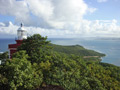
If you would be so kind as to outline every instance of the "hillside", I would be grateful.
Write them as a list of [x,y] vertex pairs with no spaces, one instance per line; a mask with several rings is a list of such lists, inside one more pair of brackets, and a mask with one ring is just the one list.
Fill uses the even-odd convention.
[[[17,52],[13,55],[12,60],[12,61],[9,59],[5,61],[6,62],[1,65],[0,66],[0,90],[54,90],[104,90],[120,90],[120,67],[113,65],[101,62],[91,61],[93,60],[87,61],[83,58],[80,57],[86,55],[92,55],[88,57],[90,57],[93,55],[97,56],[95,55],[103,56],[103,55],[97,52],[90,50],[88,50],[83,47],[78,45],[72,46],[63,46],[51,44],[53,50],[51,50],[50,44],[46,37],[45,38],[38,34],[29,37],[25,40],[24,40],[22,45],[19,47]],[[1,55],[3,59],[4,58],[5,58],[7,53],[5,55]],[[85,52],[85,54],[79,53],[83,51]],[[92,53],[94,52],[95,54]]]
[[78,45],[65,46],[52,44],[50,45],[52,46],[54,51],[59,52],[65,53],[68,54],[74,54],[78,56],[97,56],[102,57],[106,55],[101,53],[100,53],[93,50],[91,50],[87,49],[82,46]]

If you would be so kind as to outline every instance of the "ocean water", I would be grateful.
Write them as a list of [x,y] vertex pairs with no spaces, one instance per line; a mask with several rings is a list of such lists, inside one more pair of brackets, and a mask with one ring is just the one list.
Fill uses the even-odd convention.
[[[76,45],[76,44],[84,46],[85,48],[93,50],[106,54],[106,56],[102,58],[102,62],[110,63],[115,65],[120,66],[120,39],[118,38],[114,39],[110,38],[78,38],[80,39],[76,38],[72,39],[72,38],[67,39],[61,38],[49,38],[48,41],[49,39],[52,43],[62,45]],[[0,39],[0,52],[4,52],[8,50],[8,44],[12,44],[15,43],[15,39]]]
[[15,39],[0,39],[0,53],[3,52],[8,51],[8,44],[12,44],[15,43]]

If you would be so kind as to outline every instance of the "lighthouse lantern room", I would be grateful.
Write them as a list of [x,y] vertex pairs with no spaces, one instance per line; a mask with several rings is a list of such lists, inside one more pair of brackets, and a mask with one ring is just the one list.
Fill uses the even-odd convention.
[[21,25],[21,27],[17,30],[18,40],[28,39],[27,38],[27,33],[23,26],[22,22]]
[[27,32],[24,28],[22,22],[20,28],[18,28],[17,33],[17,37],[15,41],[16,41],[16,44],[10,44],[8,45],[9,53],[9,58],[11,59],[12,58],[12,54],[16,52],[17,52],[18,45],[19,47],[22,43],[23,39],[27,39]]

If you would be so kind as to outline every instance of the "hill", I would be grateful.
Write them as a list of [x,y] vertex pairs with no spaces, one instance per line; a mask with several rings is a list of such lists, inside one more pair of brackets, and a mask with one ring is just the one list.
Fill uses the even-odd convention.
[[[19,47],[17,52],[13,55],[12,60],[7,60],[1,65],[0,66],[0,90],[54,90],[62,90],[60,89],[67,90],[120,90],[120,67],[118,67],[114,65],[109,64],[100,62],[87,61],[83,58],[80,57],[86,55],[86,57],[90,57],[96,55],[97,52],[90,50],[86,49],[83,47],[78,45],[70,46],[63,46],[51,44],[51,45],[51,47],[49,42],[46,37],[42,37],[41,35],[37,34],[30,37],[23,41],[23,44]],[[79,53],[83,51],[85,52],[85,54]],[[98,56],[103,56],[103,55],[99,53]],[[3,56],[2,54],[2,58],[4,57],[5,59],[6,54]],[[53,49],[52,51],[51,48],[52,45]],[[94,52],[95,54],[91,53]]]
[[100,53],[93,50],[90,50],[83,47],[84,46],[77,45],[65,46],[53,44],[50,44],[53,48],[54,51],[68,54],[74,54],[78,56],[97,56],[102,57],[106,55],[101,53]]

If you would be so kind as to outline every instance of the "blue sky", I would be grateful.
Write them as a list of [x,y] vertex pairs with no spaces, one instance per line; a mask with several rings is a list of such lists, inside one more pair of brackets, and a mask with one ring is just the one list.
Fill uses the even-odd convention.
[[115,19],[120,21],[120,16],[119,18],[120,14],[119,10],[120,8],[120,0],[107,0],[106,2],[102,2],[100,3],[96,1],[98,0],[85,0],[85,2],[89,5],[94,7],[97,8],[96,12],[94,12],[94,13],[90,15],[86,15],[85,18],[91,20],[99,19],[99,20],[103,19],[101,20],[110,20]]
[[89,37],[120,37],[119,32],[120,34],[120,11],[119,13],[120,7],[120,0],[0,0],[0,38],[8,38],[15,37],[18,28],[20,23],[23,22],[27,31],[30,35],[37,33],[38,33],[44,36],[59,38],[63,37],[65,38],[69,38],[74,37],[72,38]]
[[14,18],[15,20],[14,16],[5,15],[1,15],[0,13],[0,22],[9,22],[10,21],[14,23]]

